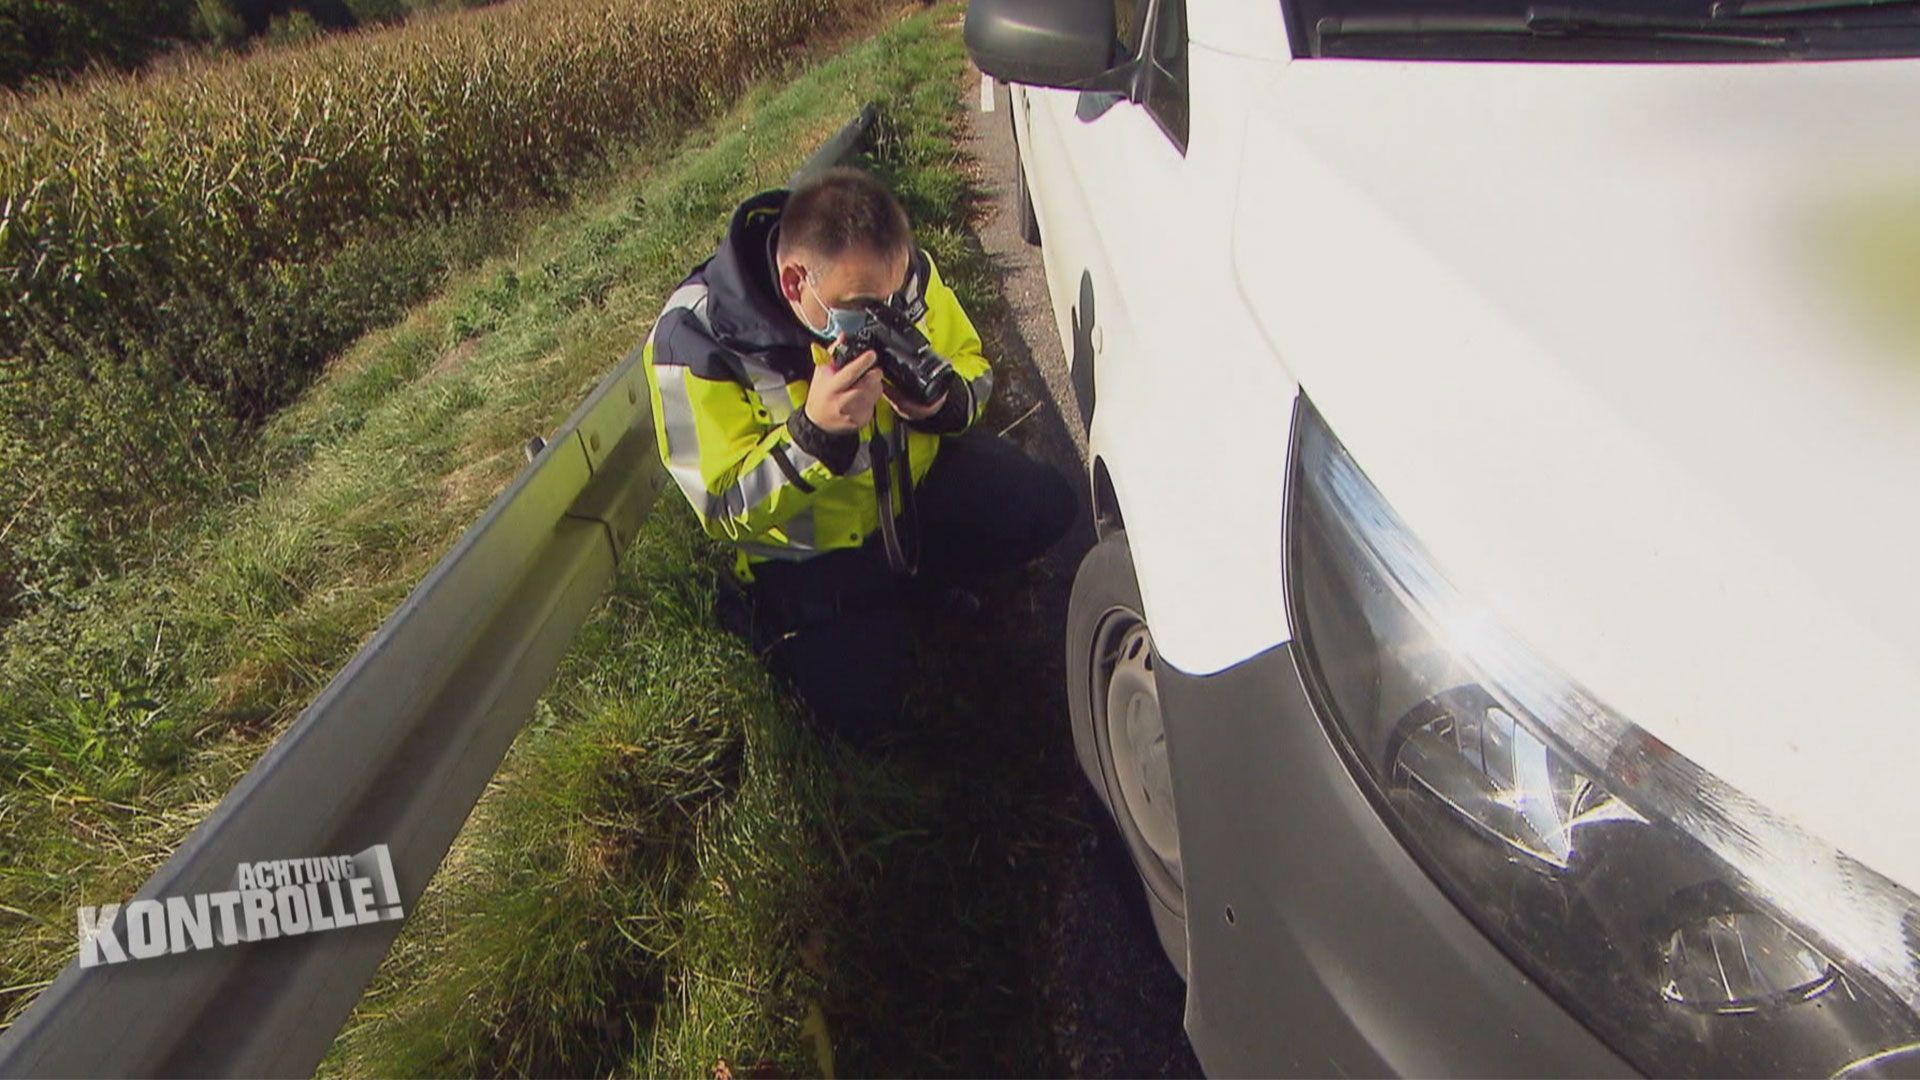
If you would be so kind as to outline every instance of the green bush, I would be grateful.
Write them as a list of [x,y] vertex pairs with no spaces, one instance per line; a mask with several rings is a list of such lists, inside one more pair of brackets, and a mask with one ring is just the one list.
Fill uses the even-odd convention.
[[397,22],[405,19],[411,10],[405,0],[346,0],[346,6],[357,23],[363,25]]
[[[42,602],[73,597],[89,580],[121,570],[123,558],[145,549],[152,509],[164,502],[189,503],[220,490],[227,459],[252,418],[234,416],[222,402],[241,397],[284,401],[299,391],[307,374],[369,330],[393,322],[440,287],[450,272],[502,250],[512,222],[496,214],[474,213],[460,219],[362,236],[321,261],[273,264],[227,291],[184,294],[167,301],[168,324],[139,352],[91,365],[48,365],[33,379],[0,381],[0,507],[13,508],[0,518],[0,619]],[[168,357],[192,351],[205,360],[182,379]]]
[[0,0],[0,86],[19,87],[33,77],[63,75],[95,62],[125,68],[134,67],[155,52],[193,35],[194,0],[23,0]]
[[192,25],[195,36],[223,46],[233,46],[246,37],[247,31],[245,23],[226,0],[197,0]]
[[297,9],[283,15],[276,15],[271,18],[265,37],[268,42],[275,44],[286,44],[304,42],[321,36],[324,32],[320,25],[308,11]]

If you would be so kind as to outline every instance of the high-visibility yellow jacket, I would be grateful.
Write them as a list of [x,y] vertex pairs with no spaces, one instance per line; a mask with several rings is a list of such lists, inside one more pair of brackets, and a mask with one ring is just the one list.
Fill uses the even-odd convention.
[[787,191],[777,189],[751,198],[734,212],[725,243],[676,289],[643,345],[660,457],[709,534],[737,546],[736,574],[751,581],[753,566],[770,559],[803,560],[835,549],[860,546],[879,525],[869,440],[885,438],[896,471],[903,442],[916,485],[936,458],[942,435],[962,432],[980,416],[992,390],[993,374],[974,326],[924,251],[914,248],[906,285],[889,301],[908,315],[958,374],[942,413],[915,424],[896,415],[883,397],[867,430],[855,436],[830,437],[800,414],[815,366],[831,362],[828,352],[800,323],[778,290],[774,246]]

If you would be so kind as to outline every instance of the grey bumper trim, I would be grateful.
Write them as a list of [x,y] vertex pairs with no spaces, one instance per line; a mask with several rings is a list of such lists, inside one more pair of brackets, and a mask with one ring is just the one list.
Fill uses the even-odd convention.
[[1209,1075],[1630,1076],[1635,1072],[1526,976],[1457,909],[1398,842],[1357,784],[1310,705],[1289,645],[1279,645],[1215,676],[1191,676],[1161,662],[1158,678],[1171,755],[1185,869],[1189,946],[1188,1033]]

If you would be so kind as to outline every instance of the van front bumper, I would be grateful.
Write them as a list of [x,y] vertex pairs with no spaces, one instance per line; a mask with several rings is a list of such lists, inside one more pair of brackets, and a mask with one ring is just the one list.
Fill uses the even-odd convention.
[[1291,646],[1284,643],[1213,676],[1186,675],[1163,661],[1156,666],[1180,831],[1189,945],[1186,1028],[1208,1075],[1631,1076],[1634,1071],[1520,970],[1457,909],[1396,839],[1355,780],[1308,701]]

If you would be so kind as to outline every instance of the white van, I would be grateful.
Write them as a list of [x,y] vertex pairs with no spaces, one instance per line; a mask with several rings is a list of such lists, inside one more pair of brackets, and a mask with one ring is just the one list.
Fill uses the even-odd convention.
[[1920,9],[1910,0],[1598,0],[1589,8],[1495,0],[972,0],[965,34],[977,64],[1012,87],[1024,226],[1041,251],[1089,436],[1100,540],[1076,579],[1067,645],[1074,731],[1083,764],[1131,846],[1170,956],[1188,978],[1187,1032],[1211,1074],[1920,1075],[1920,1068],[1920,97]]

